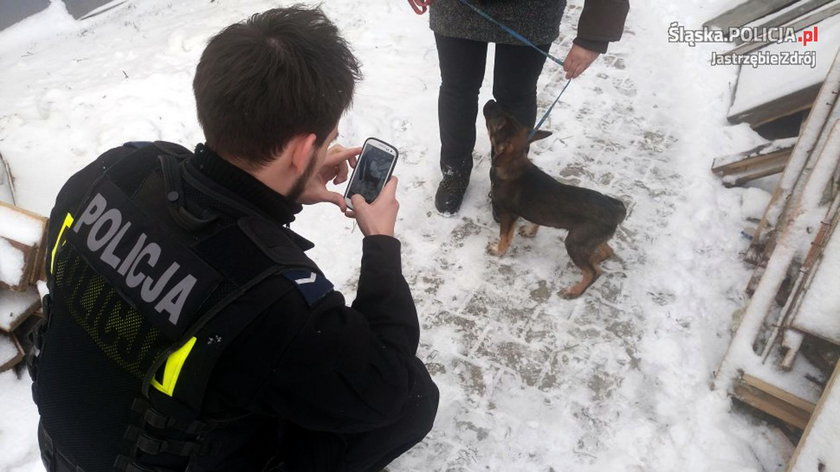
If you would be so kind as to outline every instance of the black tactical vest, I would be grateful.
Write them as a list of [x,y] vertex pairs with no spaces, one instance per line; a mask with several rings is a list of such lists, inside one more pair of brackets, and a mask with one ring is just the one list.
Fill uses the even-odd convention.
[[47,322],[38,342],[40,350],[33,368],[33,392],[41,417],[43,457],[46,463],[62,461],[83,472],[184,470],[191,456],[206,454],[211,446],[202,436],[220,419],[203,418],[200,413],[208,380],[225,347],[259,314],[291,288],[278,280],[277,274],[291,270],[318,270],[293,242],[293,234],[187,164],[191,152],[167,142],[117,148],[123,156],[103,171],[80,202],[72,202],[62,226],[49,262],[50,301]]

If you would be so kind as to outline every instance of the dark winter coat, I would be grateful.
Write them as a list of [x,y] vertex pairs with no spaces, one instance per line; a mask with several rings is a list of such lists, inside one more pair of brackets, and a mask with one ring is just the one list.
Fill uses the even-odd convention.
[[[410,290],[401,272],[400,242],[387,235],[365,236],[356,297],[350,307],[321,273],[312,272],[305,284],[290,275],[273,275],[257,285],[278,296],[264,309],[251,299],[236,306],[239,317],[252,321],[235,337],[220,329],[218,339],[233,339],[216,364],[204,394],[202,418],[233,418],[202,437],[211,447],[209,454],[194,457],[189,470],[258,470],[286,444],[278,437],[289,424],[305,430],[339,434],[362,433],[395,424],[409,407],[422,403],[433,419],[439,394],[422,362],[415,355],[419,340],[419,323]],[[47,449],[50,456],[54,447],[70,463],[80,463],[79,450],[85,450],[85,462],[113,464],[115,456],[88,458],[97,454],[106,455],[110,450],[90,448],[86,437],[101,431],[103,408],[91,411],[99,393],[106,395],[121,388],[108,374],[111,370],[97,370],[84,361],[91,358],[107,366],[118,366],[104,355],[70,317],[54,315],[81,298],[88,301],[87,290],[76,290],[71,297],[54,293],[55,308],[48,328],[38,375],[39,392],[36,396],[42,416],[49,412],[48,433],[57,440]],[[259,181],[202,146],[184,165],[194,168],[194,178],[205,188],[214,188],[236,207],[260,214],[290,239],[292,245],[282,252],[299,261],[313,245],[287,228],[302,207],[265,186]],[[73,176],[59,193],[50,230],[49,247],[54,247],[68,212],[79,215],[75,210],[105,168],[109,173],[115,157],[123,157],[122,147],[107,153]],[[166,467],[183,468],[182,457],[163,454],[147,459]],[[162,221],[170,216],[165,208],[142,208],[149,221]],[[236,256],[228,259],[231,268],[265,263]],[[83,349],[63,340],[78,333],[88,358],[77,356]],[[245,245],[235,239],[223,249],[237,256]],[[113,401],[109,406],[120,419],[126,406]],[[140,151],[155,158],[159,151],[148,145]],[[186,367],[179,382],[187,382],[191,371]],[[58,383],[70,386],[64,390],[46,388]],[[164,398],[156,389],[150,389],[150,397]],[[103,308],[101,312],[113,322],[113,316]]]
[[[523,35],[537,45],[550,44],[559,36],[559,26],[566,4],[565,0],[484,0],[480,2],[476,0],[469,0],[498,21]],[[499,27],[482,17],[458,0],[437,0],[430,9],[430,26],[433,31],[444,36],[487,42],[511,44],[521,43]],[[608,42],[620,40],[629,6],[628,0],[586,0],[578,25],[578,35],[573,42],[587,49],[606,53]]]

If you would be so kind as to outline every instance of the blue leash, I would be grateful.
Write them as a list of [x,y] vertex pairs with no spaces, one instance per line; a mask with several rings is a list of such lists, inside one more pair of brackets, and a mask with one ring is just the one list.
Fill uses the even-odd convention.
[[528,137],[529,139],[533,138],[536,133],[544,123],[557,103],[564,92],[569,85],[572,79],[568,79],[566,83],[561,90],[561,91],[550,107],[549,107],[535,127],[531,131]]
[[[529,40],[522,35],[511,28],[499,22],[482,10],[475,6],[467,0],[458,0],[462,3],[470,8],[484,18],[498,26],[506,32],[524,44],[536,50],[549,59],[563,67],[564,62],[539,48]],[[571,82],[569,78],[558,96],[539,121],[537,125],[532,129],[528,137],[530,139],[533,137],[546,120],[564,92]]]

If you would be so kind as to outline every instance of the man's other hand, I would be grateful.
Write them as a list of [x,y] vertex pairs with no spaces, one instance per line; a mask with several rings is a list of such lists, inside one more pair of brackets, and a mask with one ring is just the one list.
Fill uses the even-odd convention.
[[394,236],[394,232],[397,214],[399,209],[399,204],[395,196],[398,180],[393,175],[372,204],[368,204],[361,195],[355,194],[350,198],[354,209],[346,212],[347,216],[356,219],[364,236],[381,235]]
[[583,73],[594,61],[600,54],[600,53],[586,49],[574,43],[564,61],[563,67],[566,73],[565,77],[568,79],[572,79],[577,77]]
[[337,144],[329,148],[323,161],[308,181],[304,190],[297,199],[300,204],[312,204],[324,202],[330,202],[340,207],[342,211],[347,211],[347,206],[342,194],[327,190],[326,185],[331,180],[336,186],[346,181],[348,177],[348,164],[355,168],[358,156],[361,151],[362,147],[346,148]]

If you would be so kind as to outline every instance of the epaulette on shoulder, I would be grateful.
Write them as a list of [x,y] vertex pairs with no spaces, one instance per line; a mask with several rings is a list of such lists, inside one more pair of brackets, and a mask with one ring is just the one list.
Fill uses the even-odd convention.
[[314,271],[294,269],[290,269],[282,272],[283,277],[291,282],[306,301],[309,306],[313,306],[333,291],[334,287],[332,283],[322,274]]

